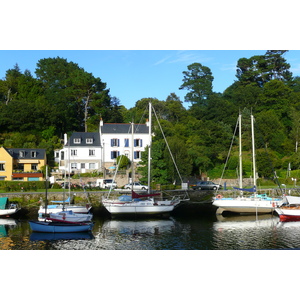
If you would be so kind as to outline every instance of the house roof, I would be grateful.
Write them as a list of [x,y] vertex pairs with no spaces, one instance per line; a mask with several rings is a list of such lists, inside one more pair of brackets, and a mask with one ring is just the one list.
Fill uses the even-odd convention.
[[[88,147],[96,146],[100,146],[100,138],[99,133],[95,132],[75,132],[71,135],[70,140],[70,146],[90,146]],[[76,143],[74,143],[74,139],[80,139],[80,144]],[[93,141],[93,143],[87,143],[87,139],[92,139]]]
[[[46,151],[45,149],[27,148],[5,148],[8,153],[15,159],[44,159],[45,157]],[[31,153],[34,152],[36,153],[35,157],[32,157]],[[24,156],[21,157],[20,154],[21,151],[23,151]]]
[[[131,124],[110,123],[104,123],[102,127],[101,128],[101,133],[104,134],[131,134]],[[134,124],[134,133],[148,134],[149,132],[149,127],[145,124]]]

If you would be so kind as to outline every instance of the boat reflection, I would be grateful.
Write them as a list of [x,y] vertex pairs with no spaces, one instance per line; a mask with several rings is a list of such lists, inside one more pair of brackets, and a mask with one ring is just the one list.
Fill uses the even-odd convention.
[[277,244],[276,234],[273,234],[279,222],[279,217],[271,214],[266,214],[264,215],[258,215],[238,216],[226,217],[218,216],[217,221],[213,225],[213,242],[218,249],[270,249],[275,248]]
[[154,220],[109,220],[104,222],[102,228],[102,232],[134,235],[139,234],[160,234],[165,232],[169,232],[173,230],[175,226],[175,220],[171,219],[167,219],[161,220],[160,219]]
[[0,218],[0,237],[4,237],[8,236],[8,233],[9,229],[15,227],[17,225],[17,221],[15,219],[9,218]]
[[94,239],[94,237],[92,233],[90,232],[84,232],[64,233],[48,233],[36,232],[32,232],[30,236],[30,241],[47,241],[66,240],[78,240],[85,239],[83,240],[90,239]]

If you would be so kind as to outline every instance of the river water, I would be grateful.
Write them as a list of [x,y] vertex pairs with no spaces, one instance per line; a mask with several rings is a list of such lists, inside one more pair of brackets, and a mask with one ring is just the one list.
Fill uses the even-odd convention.
[[218,217],[214,215],[206,217],[201,216],[190,218],[171,217],[166,219],[107,219],[100,217],[94,217],[94,226],[91,233],[77,233],[65,235],[44,233],[35,233],[31,232],[28,220],[0,219],[0,249],[29,250],[237,250],[260,249],[300,249],[300,222],[292,222],[282,223],[277,216],[267,215],[253,216]]

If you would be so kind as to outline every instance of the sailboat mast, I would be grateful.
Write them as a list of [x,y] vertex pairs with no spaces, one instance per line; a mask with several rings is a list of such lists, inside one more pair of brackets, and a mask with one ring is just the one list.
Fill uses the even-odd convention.
[[[240,112],[239,115],[239,165],[240,169],[239,174],[239,188],[242,189],[243,185],[242,178],[242,127],[241,129],[242,121],[242,116]],[[243,191],[241,190],[240,191],[241,196],[243,195]]]
[[152,138],[152,131],[151,133],[152,125],[152,104],[153,103],[149,102],[149,138],[148,155],[148,193],[150,193],[151,189],[151,180],[150,176],[151,170],[151,156]]
[[132,122],[131,125],[131,134],[132,132],[131,138],[132,142],[131,140],[132,149],[131,153],[132,167],[131,177],[132,189],[133,191],[134,175],[134,122]]
[[251,115],[251,124],[252,140],[252,151],[253,155],[252,153],[253,165],[253,178],[254,186],[256,189],[256,160],[255,147],[254,130],[254,118],[252,114]]

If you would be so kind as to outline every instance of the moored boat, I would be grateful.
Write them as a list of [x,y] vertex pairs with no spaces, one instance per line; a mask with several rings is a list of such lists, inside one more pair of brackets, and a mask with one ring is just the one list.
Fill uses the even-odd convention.
[[80,232],[91,231],[93,227],[94,223],[67,223],[61,222],[33,221],[29,221],[30,226],[32,231],[37,232],[61,233]]
[[[283,197],[278,197],[276,198],[270,197],[265,194],[257,194],[256,187],[256,168],[255,151],[254,128],[254,119],[251,113],[251,124],[252,146],[253,172],[253,177],[254,187],[247,189],[243,188],[242,173],[243,173],[242,162],[242,141],[241,143],[242,135],[241,124],[242,116],[240,112],[237,124],[239,127],[239,165],[240,169],[239,174],[239,187],[234,188],[240,191],[240,195],[236,197],[229,198],[225,198],[221,195],[217,195],[213,200],[213,205],[218,207],[217,214],[221,214],[226,211],[235,213],[244,214],[263,214],[270,213],[274,212],[276,207],[281,206],[284,202]],[[244,192],[253,193],[249,195],[244,195]]]
[[56,213],[50,213],[48,218],[47,219],[52,221],[69,222],[78,222],[76,223],[85,222],[89,222],[92,220],[93,216],[93,215],[89,213],[87,214],[79,213],[75,213],[71,210],[66,210]]
[[8,197],[0,197],[0,217],[6,216],[10,216],[16,213],[20,209],[17,204],[11,203],[9,202]]
[[[131,195],[124,196],[124,195],[114,199],[109,199],[109,193],[106,198],[102,199],[102,203],[109,213],[113,215],[128,215],[132,214],[137,215],[160,215],[164,214],[169,213],[182,201],[186,201],[190,200],[188,195],[186,191],[181,195],[177,195],[170,198],[161,197],[161,193],[151,193],[151,161],[152,135],[151,131],[152,121],[152,108],[154,112],[151,102],[149,102],[149,136],[148,159],[148,194],[137,194],[133,189],[133,185],[131,185]],[[132,138],[134,135],[134,125],[132,122],[131,130]],[[132,163],[132,170],[132,174],[134,174],[134,164]],[[134,152],[132,148],[132,162],[134,162],[133,156]],[[181,177],[176,166],[177,171],[179,176],[182,182]],[[172,157],[174,165],[175,163],[174,158]],[[158,199],[154,198],[159,195]],[[133,142],[132,145],[133,148]]]

